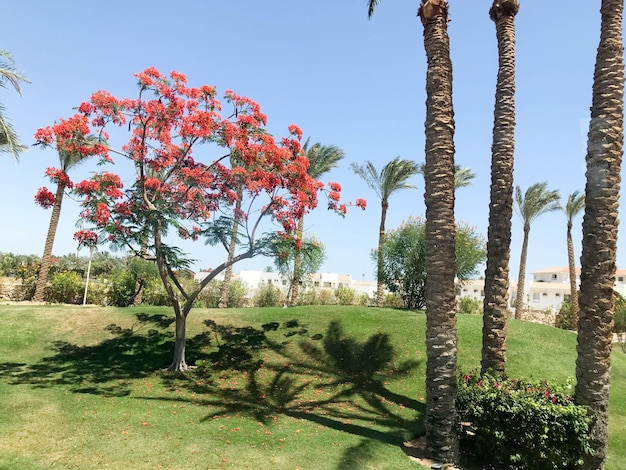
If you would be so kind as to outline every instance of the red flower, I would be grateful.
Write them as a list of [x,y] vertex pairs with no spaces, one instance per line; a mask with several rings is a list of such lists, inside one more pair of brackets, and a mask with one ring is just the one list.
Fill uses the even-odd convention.
[[357,198],[355,203],[357,207],[362,208],[360,209],[365,210],[367,205],[366,200],[365,200],[361,198]]
[[55,195],[51,192],[45,187],[40,187],[37,191],[35,198],[35,202],[39,205],[45,209],[47,209],[55,205],[56,200]]
[[92,247],[96,245],[98,240],[98,234],[90,230],[80,230],[74,234],[73,238],[79,242],[79,245]]

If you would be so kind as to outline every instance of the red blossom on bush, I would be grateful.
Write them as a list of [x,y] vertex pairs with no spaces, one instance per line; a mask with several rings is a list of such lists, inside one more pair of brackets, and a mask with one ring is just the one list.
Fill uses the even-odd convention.
[[55,205],[56,200],[55,195],[51,192],[45,187],[40,187],[37,191],[34,199],[35,199],[36,204],[40,205],[42,208],[47,209]]

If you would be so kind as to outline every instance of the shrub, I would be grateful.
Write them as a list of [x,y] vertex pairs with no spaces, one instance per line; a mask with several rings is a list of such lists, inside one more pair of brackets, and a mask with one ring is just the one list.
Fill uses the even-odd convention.
[[624,352],[626,352],[626,304],[623,300],[616,302],[614,318],[614,330],[617,335],[619,344]]
[[483,303],[478,299],[473,298],[468,296],[463,296],[458,299],[457,304],[457,310],[459,314],[471,314],[478,315],[483,313]]
[[318,294],[317,301],[318,299],[318,305],[334,305],[338,302],[332,290],[330,289],[324,288],[326,289],[321,289]]
[[279,306],[283,305],[283,296],[281,290],[277,287],[270,284],[265,284],[258,289],[254,297],[253,302],[255,307],[272,307]]
[[298,300],[298,305],[318,305],[318,297],[317,292],[315,288],[310,288],[301,293]]
[[80,275],[75,272],[59,272],[52,275],[50,279],[50,283],[46,288],[45,295],[47,302],[57,303],[78,304],[82,303],[84,292],[85,282]]
[[383,302],[383,306],[389,308],[404,308],[404,302],[400,294],[393,293],[386,294]]
[[356,303],[357,295],[356,291],[352,288],[345,286],[341,285],[335,290],[334,294],[338,304],[343,305],[353,305]]
[[566,299],[562,304],[559,310],[556,315],[555,320],[555,326],[562,329],[571,330],[576,329],[572,323],[572,314],[570,301]]
[[581,463],[583,456],[591,451],[589,440],[589,429],[592,419],[586,407],[575,405],[571,396],[567,392],[572,385],[558,388],[545,382],[535,382],[495,378],[488,375],[481,376],[471,373],[460,378],[457,399],[457,407],[463,430],[461,434],[461,450],[484,465],[510,469],[552,469],[571,468]]
[[108,279],[108,303],[113,306],[120,307],[126,307],[132,305],[134,299],[135,289],[135,277],[128,271],[121,270],[113,272]]

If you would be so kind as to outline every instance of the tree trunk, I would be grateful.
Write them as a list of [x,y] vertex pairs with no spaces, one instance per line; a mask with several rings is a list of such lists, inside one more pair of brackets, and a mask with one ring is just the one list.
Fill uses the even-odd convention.
[[228,251],[227,266],[225,271],[223,283],[222,283],[218,305],[219,308],[226,308],[229,306],[230,292],[230,288],[233,272],[233,264],[232,262],[234,258],[237,245],[237,240],[239,225],[243,193],[240,185],[237,192],[237,199],[234,213],[233,226]]
[[487,250],[487,259],[485,275],[485,289],[482,342],[481,374],[491,370],[499,374],[504,374],[506,369],[506,333],[508,309],[509,269],[511,236],[511,222],[513,209],[513,173],[515,132],[515,34],[514,19],[519,6],[516,0],[510,2],[514,8],[504,9],[500,1],[495,1],[490,11],[490,16],[495,23],[498,46],[499,64],[495,100],[491,171],[491,180]]
[[60,214],[65,187],[63,183],[59,182],[58,184],[48,230],[36,286],[35,292],[32,300],[35,302],[44,302],[45,290],[47,285],[49,269],[51,264],[52,251]]
[[377,307],[384,307],[384,285],[382,281],[384,276],[383,271],[384,255],[385,227],[386,217],[388,206],[388,201],[384,197],[381,203],[381,219],[379,229],[378,247],[377,256],[377,282],[376,303]]
[[517,285],[517,292],[514,318],[518,320],[522,318],[522,314],[524,307],[525,272],[526,270],[527,254],[530,225],[525,223],[524,228],[524,234],[520,260],[519,271]]
[[301,276],[302,257],[301,246],[303,238],[304,226],[304,215],[302,215],[298,221],[297,234],[297,238],[300,242],[300,248],[296,247],[294,262],[294,267],[292,279],[291,294],[289,301],[289,306],[296,306],[299,299]]
[[597,52],[594,76],[592,106],[586,158],[586,175],[585,210],[583,222],[583,244],[581,260],[581,282],[580,287],[575,399],[576,403],[588,406],[594,411],[596,418],[591,430],[591,443],[593,454],[586,457],[583,467],[587,469],[600,469],[604,467],[608,440],[608,410],[610,375],[610,365],[613,331],[614,297],[613,289],[615,277],[618,224],[618,205],[620,186],[620,172],[623,153],[623,108],[624,76],[622,22],[624,0],[603,0],[601,10],[602,19],[600,43]]
[[175,331],[175,337],[174,358],[172,363],[169,367],[168,370],[179,372],[185,371],[189,368],[186,363],[186,314],[181,312],[180,314],[176,314]]
[[427,354],[426,375],[426,452],[429,457],[440,462],[457,462],[459,450],[455,401],[457,390],[457,333],[456,329],[455,266],[454,175],[454,125],[452,99],[452,70],[447,29],[447,3],[443,1],[433,10],[424,8],[424,2],[418,12],[424,25],[424,44],[428,62],[426,82],[427,95],[425,128],[426,140],[425,148],[426,258],[426,349]]
[[570,328],[577,332],[578,316],[579,309],[578,298],[578,292],[574,250],[573,242],[571,233],[572,227],[572,222],[568,220],[567,233],[567,242],[568,260],[570,283],[570,298],[571,320],[571,324]]

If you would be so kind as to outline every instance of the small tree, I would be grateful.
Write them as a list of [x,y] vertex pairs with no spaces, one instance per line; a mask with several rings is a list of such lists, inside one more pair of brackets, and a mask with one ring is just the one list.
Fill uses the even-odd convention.
[[[383,246],[383,282],[390,291],[398,294],[402,297],[405,308],[415,309],[424,307],[426,288],[426,279],[425,262],[426,256],[425,233],[425,221],[420,218],[411,218],[398,228],[387,232]],[[471,278],[478,273],[478,268],[486,259],[485,243],[483,238],[475,232],[475,228],[463,223],[457,223],[457,231],[455,249],[457,266],[456,271],[456,277],[461,282]],[[374,252],[371,257],[377,257],[378,253]]]
[[[115,125],[132,130],[129,142],[114,152],[103,151],[100,156],[103,165],[113,162],[113,158],[131,161],[134,174],[130,177],[102,171],[75,185],[74,191],[82,203],[82,217],[113,244],[127,249],[137,256],[155,262],[164,288],[176,318],[176,335],[174,356],[170,370],[186,371],[186,319],[198,295],[207,284],[228,265],[261,254],[270,254],[274,238],[294,232],[297,219],[317,206],[317,194],[325,187],[307,174],[307,161],[300,146],[301,130],[295,125],[289,126],[290,136],[278,142],[264,129],[267,119],[256,103],[231,91],[226,92],[225,103],[233,108],[229,117],[221,117],[222,104],[217,98],[217,90],[212,86],[188,87],[184,74],[173,72],[167,78],[153,67],[137,74],[139,93],[138,99],[118,99],[105,91],[96,92],[78,108],[78,115],[88,118],[94,135],[106,136],[106,131]],[[237,205],[239,187],[244,199],[237,217],[240,222],[236,244],[241,248],[237,255],[217,267],[202,281],[186,287],[175,274],[191,265],[191,258],[172,242],[173,235],[192,241],[203,239],[208,245],[223,245],[227,254],[233,231],[234,209]],[[57,139],[49,127],[37,132],[39,143],[56,147],[63,152],[65,141]],[[328,208],[344,213],[347,209],[335,199],[329,199]],[[275,221],[264,234],[262,221]],[[243,162],[241,166],[230,166],[231,161]],[[127,187],[122,183],[130,178],[133,182]]]

